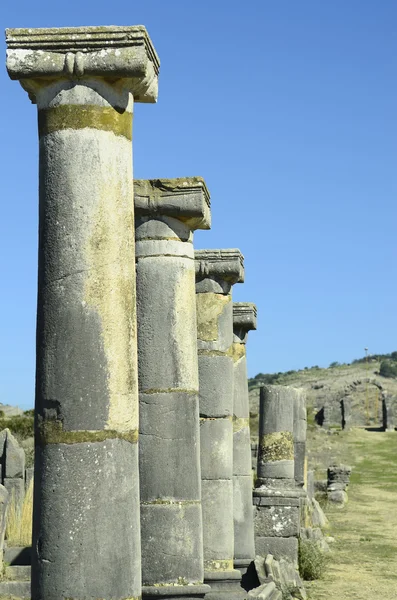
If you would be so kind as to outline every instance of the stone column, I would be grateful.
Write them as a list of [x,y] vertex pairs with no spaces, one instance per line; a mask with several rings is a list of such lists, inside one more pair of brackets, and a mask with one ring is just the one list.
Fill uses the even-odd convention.
[[234,565],[243,575],[255,557],[252,502],[252,492],[253,484],[249,419],[249,402],[246,357],[246,344],[249,330],[256,329],[256,306],[251,303],[233,303],[233,353],[234,367],[233,422],[233,486],[234,538]]
[[270,553],[278,560],[283,558],[297,565],[298,555],[298,539],[300,528],[300,499],[306,493],[296,487],[294,476],[295,472],[294,453],[294,408],[299,392],[293,388],[273,385],[264,385],[260,390],[259,438],[258,457],[258,476],[253,500],[255,508],[254,525],[256,554],[264,556]]
[[32,598],[43,600],[98,598],[126,599],[140,597],[141,589],[138,464],[138,398],[136,338],[132,153],[132,118],[134,101],[156,102],[158,59],[145,28],[139,27],[90,27],[55,29],[7,29],[7,66],[10,77],[19,81],[38,108],[39,146],[39,256],[35,428],[35,478],[32,573]]
[[209,194],[202,178],[184,178],[135,181],[137,305],[138,325],[138,359],[140,402],[140,428],[139,432],[140,456],[142,563],[143,597],[148,598],[202,598],[209,587],[203,585],[203,547],[200,464],[197,343],[193,233],[194,229],[210,229],[210,211]]
[[204,545],[204,581],[211,585],[210,600],[215,600],[239,597],[242,592],[240,585],[241,574],[234,567],[233,488],[233,426],[232,422],[233,408],[233,320],[231,288],[234,283],[243,281],[243,258],[238,249],[226,250],[201,250],[195,252],[196,268],[197,329],[198,343],[200,399],[201,467]]
[[296,395],[294,405],[294,473],[296,484],[301,487],[303,487],[305,483],[306,442],[307,425],[306,402],[305,390],[300,389],[296,390]]

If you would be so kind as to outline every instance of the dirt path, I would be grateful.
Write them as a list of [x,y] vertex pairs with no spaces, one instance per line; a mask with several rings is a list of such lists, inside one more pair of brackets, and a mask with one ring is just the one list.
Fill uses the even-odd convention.
[[397,600],[397,432],[369,432],[362,430],[353,430],[343,438],[344,450],[342,460],[354,466],[349,489],[349,502],[344,509],[326,508],[326,512],[331,524],[329,534],[335,538],[326,572],[322,580],[307,583],[307,589],[311,600]]

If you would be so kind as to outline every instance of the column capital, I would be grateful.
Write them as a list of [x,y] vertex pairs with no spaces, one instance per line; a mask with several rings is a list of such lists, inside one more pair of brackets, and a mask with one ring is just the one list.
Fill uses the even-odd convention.
[[237,302],[233,302],[233,328],[236,330],[247,332],[251,330],[257,330],[257,308],[255,304],[251,303]]
[[[228,293],[231,285],[244,282],[244,258],[240,250],[235,249],[215,249],[195,250],[195,256],[196,278],[196,292],[213,292]],[[211,284],[211,280],[219,285],[222,289],[218,290]],[[206,282],[210,283],[207,286]]]
[[132,94],[136,102],[156,102],[158,91],[159,60],[145,27],[141,26],[104,26],[97,27],[39,28],[32,29],[22,28],[6,30],[7,53],[7,69],[11,79],[19,81],[35,104],[37,87],[50,84],[57,80],[74,81],[90,78],[102,78],[113,83],[121,79]]
[[134,196],[135,214],[142,216],[157,217],[161,215],[175,218],[187,225],[191,230],[200,229],[211,229],[210,196],[203,177],[187,177],[185,178],[141,180],[134,180]]

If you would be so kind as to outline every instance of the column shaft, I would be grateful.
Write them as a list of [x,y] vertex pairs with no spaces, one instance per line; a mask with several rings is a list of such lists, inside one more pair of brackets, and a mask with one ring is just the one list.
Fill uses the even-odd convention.
[[243,269],[242,256],[238,250],[221,250],[217,251],[203,250],[195,252],[196,262],[196,286],[200,400],[201,466],[203,518],[205,582],[211,585],[210,600],[217,600],[221,598],[239,596],[240,573],[234,569],[233,480],[233,346],[233,320],[231,288],[234,283],[243,280]]
[[300,528],[300,497],[306,495],[304,491],[296,488],[294,477],[295,470],[294,457],[294,407],[300,390],[282,386],[264,385],[260,390],[259,440],[258,455],[258,476],[253,500],[255,507],[254,525],[256,554],[264,556],[270,553],[278,560],[283,558],[297,565],[298,555],[298,539]]
[[246,356],[246,343],[249,330],[256,329],[256,308],[254,304],[242,303],[233,303],[233,350],[234,372],[233,417],[233,503],[234,525],[234,566],[244,573],[251,562],[255,557],[252,502],[252,492],[253,484],[249,419],[249,403]]
[[157,80],[158,65],[155,53],[144,28],[83,28],[39,30],[7,30],[8,70],[12,78],[19,79],[39,109],[39,256],[35,425],[35,471],[32,576],[32,598],[50,600],[94,598],[140,598],[140,548],[138,458],[138,413],[134,249],[134,223],[132,205],[132,127],[133,95],[139,91],[145,95],[145,71]]
[[171,180],[138,181],[135,186],[137,302],[138,324],[138,363],[139,367],[141,515],[143,597],[148,598],[182,598],[202,597],[209,588],[203,585],[203,557],[200,460],[195,288],[195,270],[192,240],[192,229],[209,228],[210,221],[208,192],[203,181],[198,178]]

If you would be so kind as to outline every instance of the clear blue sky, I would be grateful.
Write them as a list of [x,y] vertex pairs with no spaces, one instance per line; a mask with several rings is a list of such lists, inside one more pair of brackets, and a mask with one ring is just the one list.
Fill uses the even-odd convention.
[[[246,283],[234,287],[234,300],[256,302],[258,309],[258,332],[249,334],[249,374],[289,370],[314,365],[327,366],[334,360],[346,362],[363,355],[365,345],[372,352],[397,351],[396,272],[397,244],[397,3],[393,0],[269,0],[206,0],[76,1],[60,2],[22,0],[2,3],[0,27],[35,27],[142,24],[147,27],[161,60],[159,104],[137,105],[134,123],[134,177],[146,178],[200,175],[206,179],[212,197],[212,231],[196,233],[196,248],[239,247],[245,256]],[[34,386],[37,243],[37,153],[36,110],[19,84],[8,79],[4,65],[0,72],[1,175],[0,260],[1,285],[0,306],[0,402],[33,407]]]

